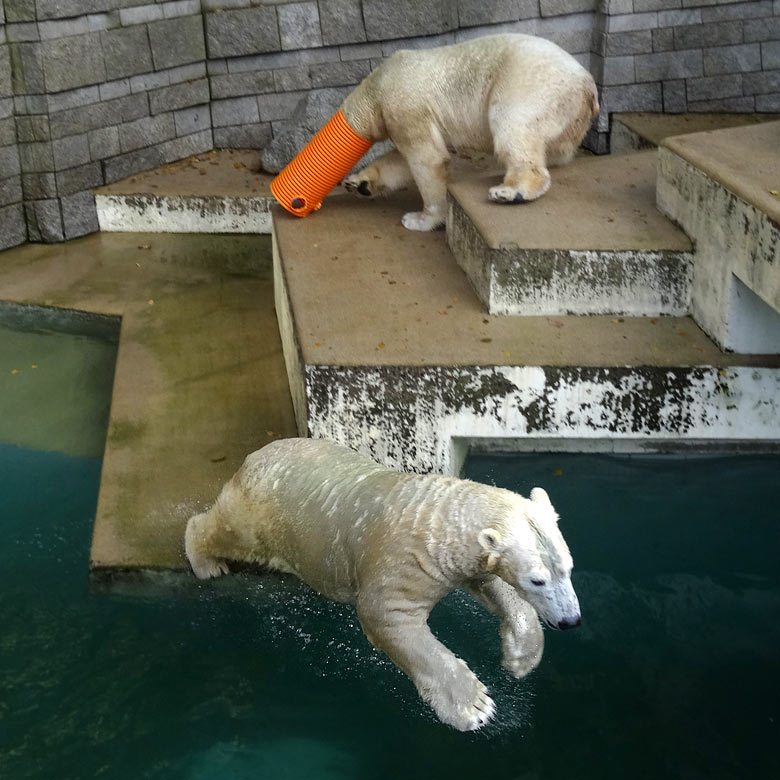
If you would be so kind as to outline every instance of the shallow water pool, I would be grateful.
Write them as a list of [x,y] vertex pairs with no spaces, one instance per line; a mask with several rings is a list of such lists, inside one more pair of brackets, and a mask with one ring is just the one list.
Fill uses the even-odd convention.
[[310,780],[485,777],[524,780],[587,778],[766,778],[780,775],[778,756],[780,595],[776,496],[780,461],[777,457],[702,458],[541,455],[472,458],[467,476],[526,492],[537,483],[546,487],[562,516],[562,526],[575,558],[575,582],[583,607],[583,627],[568,633],[549,632],[541,668],[519,683],[501,671],[496,621],[465,595],[454,593],[432,614],[432,628],[483,678],[499,706],[496,722],[478,734],[462,734],[441,726],[419,701],[408,679],[365,641],[351,609],[323,600],[292,577],[241,574],[206,583],[176,576],[147,598],[90,594],[87,573],[89,544],[99,479],[100,460],[0,443],[0,778],[146,778]]
[[778,459],[753,457],[693,460],[554,455],[474,459],[468,475],[525,490],[546,483],[563,516],[562,524],[577,561],[575,581],[583,605],[584,623],[576,632],[549,633],[543,665],[525,681],[516,682],[500,671],[495,621],[463,595],[455,594],[436,609],[432,621],[435,631],[481,675],[498,703],[498,721],[482,733],[464,735],[440,726],[419,702],[408,680],[364,640],[351,609],[323,600],[292,578],[240,575],[209,583],[189,582],[150,600],[88,595],[87,556],[100,465],[97,461],[3,445],[1,449],[3,545],[0,549],[0,664],[0,778],[152,777],[157,778],[461,778],[488,771],[496,778],[724,778],[777,776],[778,673],[776,659],[780,628],[775,493]]

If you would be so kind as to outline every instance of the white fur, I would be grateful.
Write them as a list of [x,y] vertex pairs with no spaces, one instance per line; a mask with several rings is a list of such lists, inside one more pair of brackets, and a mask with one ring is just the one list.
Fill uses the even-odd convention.
[[495,154],[506,170],[503,184],[489,188],[488,197],[498,203],[515,203],[537,199],[547,192],[551,183],[548,167],[569,163],[598,111],[598,97],[593,76],[563,49],[544,39],[518,33],[478,38],[464,43],[425,50],[399,51],[373,71],[348,97],[341,108],[355,131],[375,142],[389,137],[397,148],[359,172],[345,178],[345,187],[369,195],[395,190],[415,182],[423,198],[423,211],[406,214],[401,222],[409,229],[430,230],[444,224],[446,209],[446,168],[451,150],[471,149]]
[[410,676],[422,697],[444,722],[461,730],[477,730],[491,719],[496,709],[484,686],[467,666],[433,636],[426,622],[431,609],[449,592],[461,586],[500,618],[504,667],[518,678],[534,669],[542,656],[543,636],[537,615],[554,627],[579,623],[579,606],[570,579],[572,560],[557,525],[557,516],[544,491],[535,487],[530,500],[506,490],[453,478],[398,473],[326,440],[289,439],[277,441],[248,456],[236,475],[226,484],[212,509],[189,519],[185,535],[185,551],[197,577],[208,578],[227,572],[226,560],[253,562],[296,574],[325,596],[355,605],[366,637]]

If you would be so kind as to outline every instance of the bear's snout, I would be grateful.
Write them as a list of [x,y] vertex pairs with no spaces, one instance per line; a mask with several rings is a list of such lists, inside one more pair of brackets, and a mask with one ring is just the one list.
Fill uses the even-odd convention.
[[557,628],[561,630],[566,630],[570,629],[575,628],[581,625],[581,615],[576,615],[576,616],[560,620],[557,625]]

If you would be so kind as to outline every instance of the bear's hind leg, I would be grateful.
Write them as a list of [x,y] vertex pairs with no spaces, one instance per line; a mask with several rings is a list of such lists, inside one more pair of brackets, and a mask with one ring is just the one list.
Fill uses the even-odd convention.
[[549,190],[551,181],[546,159],[547,136],[545,132],[546,123],[542,112],[532,104],[530,105],[498,101],[490,107],[488,119],[493,139],[494,154],[506,170],[502,184],[489,188],[488,195],[490,200],[500,203],[520,203],[537,199]]
[[211,556],[206,551],[209,529],[210,516],[214,510],[196,515],[188,521],[185,533],[185,552],[195,575],[200,579],[207,579],[229,573],[229,569],[224,559]]
[[521,203],[538,199],[548,191],[551,185],[551,177],[546,165],[544,150],[544,144],[534,141],[526,140],[522,142],[516,139],[512,145],[500,145],[496,142],[496,155],[506,169],[502,184],[489,188],[488,196],[491,201],[501,203]]
[[560,100],[560,114],[569,116],[569,118],[560,134],[548,142],[546,151],[548,166],[553,167],[565,165],[573,160],[581,143],[599,112],[598,94],[592,82],[580,85],[574,86]]
[[501,619],[500,633],[502,641],[503,658],[502,664],[515,678],[522,678],[531,672],[540,662],[544,646],[544,636],[537,614],[531,605],[519,596],[515,589],[495,575],[486,575],[472,580],[465,586],[469,593],[487,609]]
[[367,638],[378,649],[386,653],[413,681],[422,699],[432,707],[441,721],[461,731],[472,731],[481,728],[491,720],[495,712],[495,705],[484,686],[464,661],[457,657],[432,635],[426,621],[427,613],[390,610],[383,603],[374,601],[368,608],[365,599],[358,603],[358,616]]

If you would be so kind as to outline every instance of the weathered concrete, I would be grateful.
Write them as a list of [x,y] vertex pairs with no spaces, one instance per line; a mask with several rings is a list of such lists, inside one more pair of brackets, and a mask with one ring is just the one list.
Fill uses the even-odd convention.
[[464,453],[463,441],[487,439],[513,447],[517,439],[548,441],[593,442],[606,451],[619,446],[661,448],[680,442],[760,440],[769,443],[780,439],[780,357],[763,358],[721,353],[689,318],[557,317],[548,316],[500,317],[486,315],[462,271],[456,266],[441,233],[418,234],[403,229],[399,217],[415,203],[414,195],[402,194],[383,200],[367,201],[332,195],[317,213],[302,221],[274,208],[277,298],[289,301],[279,312],[291,380],[297,387],[298,424],[310,435],[333,438],[389,464],[410,470],[457,472]]
[[193,510],[213,501],[221,486],[248,453],[277,437],[296,434],[273,305],[269,238],[251,236],[169,236],[142,234],[100,234],[53,247],[28,245],[0,254],[0,300],[114,315],[122,319],[109,425],[91,555],[91,568],[186,568],[182,545],[184,524]]
[[645,366],[591,368],[536,365],[526,366],[348,367],[315,365],[306,367],[309,435],[338,440],[383,462],[408,470],[457,474],[470,439],[492,440],[492,450],[514,449],[516,440],[534,440],[533,450],[546,450],[546,439],[570,441],[570,449],[577,450],[587,441],[587,449],[611,452],[617,446],[626,451],[661,451],[685,441],[699,443],[711,440],[740,444],[745,440],[777,445],[780,435],[780,371],[776,368],[693,366],[673,368]]
[[634,113],[616,113],[611,116],[610,143],[611,154],[657,147],[666,137],[730,128],[736,128],[776,120],[780,115],[767,113],[682,113],[668,114],[641,112]]
[[684,228],[697,241],[692,290],[692,313],[703,328],[724,348],[757,353],[780,352],[780,184],[780,121],[743,128],[695,134],[665,139],[659,151],[658,188],[658,207]]
[[269,208],[273,200],[269,187],[272,176],[259,171],[259,153],[251,150],[219,150],[196,156],[127,178],[96,190],[95,197],[100,228],[104,231],[217,233],[270,233],[271,227]]
[[487,200],[487,189],[501,177],[476,170],[457,179],[450,188],[447,240],[458,263],[465,271],[491,314],[538,315],[589,314],[663,315],[682,316],[689,311],[691,244],[685,235],[658,212],[655,206],[655,152],[646,152],[629,156],[607,157],[580,156],[569,166],[552,171],[553,184],[548,194],[533,203],[500,207]]

